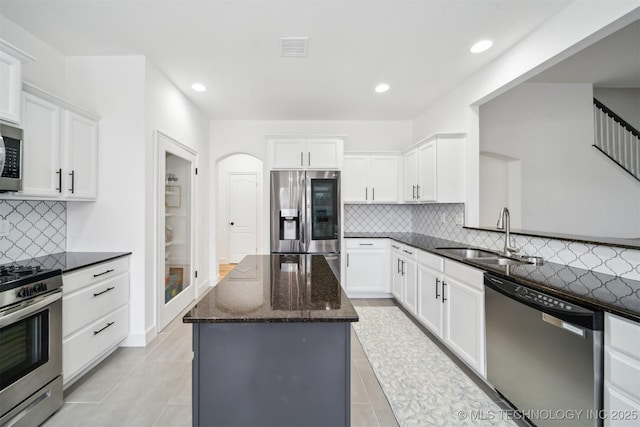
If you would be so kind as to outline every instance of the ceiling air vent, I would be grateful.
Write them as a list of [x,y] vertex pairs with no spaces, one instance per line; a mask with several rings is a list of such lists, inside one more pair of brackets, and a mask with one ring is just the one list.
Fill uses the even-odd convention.
[[308,37],[281,37],[279,38],[281,57],[303,57],[307,56],[307,51]]

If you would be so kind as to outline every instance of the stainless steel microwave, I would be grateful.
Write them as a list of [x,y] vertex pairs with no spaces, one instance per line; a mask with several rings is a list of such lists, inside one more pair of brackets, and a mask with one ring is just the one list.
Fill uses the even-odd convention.
[[0,124],[0,192],[13,192],[22,190],[22,152],[23,130],[4,124]]

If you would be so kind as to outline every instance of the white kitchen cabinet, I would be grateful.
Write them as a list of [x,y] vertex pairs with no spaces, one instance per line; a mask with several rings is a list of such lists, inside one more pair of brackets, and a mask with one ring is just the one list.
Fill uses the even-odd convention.
[[346,283],[345,290],[350,297],[388,297],[390,292],[390,281],[388,264],[389,254],[389,241],[386,239],[370,239],[355,238],[351,239],[345,239],[346,257]]
[[404,200],[410,202],[460,203],[465,201],[465,147],[466,141],[463,136],[456,134],[450,135],[442,134],[427,138],[408,151],[404,155],[404,173],[403,190]]
[[20,125],[21,121],[22,110],[21,106],[22,98],[22,63],[27,62],[34,61],[34,58],[1,39],[0,41],[0,120]]
[[129,330],[129,257],[127,256],[63,274],[63,380],[65,389],[113,351],[128,334]]
[[272,169],[325,169],[332,170],[341,168],[343,159],[343,139],[335,137],[314,137],[286,138],[269,138],[267,142],[269,147]]
[[349,154],[344,156],[344,161],[342,173],[342,195],[345,203],[394,203],[399,201],[398,193],[400,156],[396,154]]
[[97,196],[98,164],[98,118],[91,113],[83,111],[49,94],[31,86],[25,85],[24,101],[24,159],[23,190],[14,196],[31,198],[74,200],[95,200]]
[[392,261],[391,265],[392,273],[392,293],[398,302],[399,302],[411,313],[415,315],[417,310],[417,266],[418,250],[410,246],[393,242],[391,243]]
[[442,296],[445,300],[444,317],[444,342],[471,367],[484,377],[486,376],[485,355],[485,327],[483,271],[446,259],[445,264],[445,278],[443,284]]
[[640,324],[608,313],[605,316],[605,352],[604,369],[605,373],[604,384],[604,412],[607,416],[604,422],[605,426],[615,427],[628,426],[637,426],[640,422]]
[[444,262],[443,258],[420,250],[418,262],[418,296],[417,319],[438,337],[443,337],[444,315],[444,302],[442,296],[444,277]]

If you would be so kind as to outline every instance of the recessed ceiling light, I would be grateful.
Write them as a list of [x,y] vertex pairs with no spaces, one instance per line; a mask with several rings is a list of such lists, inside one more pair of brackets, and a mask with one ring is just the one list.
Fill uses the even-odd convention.
[[492,47],[493,43],[491,40],[481,40],[473,45],[470,49],[471,54],[472,53],[480,53],[485,51]]
[[380,83],[382,84],[378,84],[375,88],[375,92],[379,93],[383,93],[388,91],[390,88],[390,86],[389,85],[385,83]]
[[199,83],[195,83],[191,86],[194,91],[200,92],[204,92],[206,91],[206,87],[203,84]]

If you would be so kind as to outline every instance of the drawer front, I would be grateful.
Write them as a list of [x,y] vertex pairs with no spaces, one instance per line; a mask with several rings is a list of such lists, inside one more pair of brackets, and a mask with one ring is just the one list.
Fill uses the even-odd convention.
[[440,272],[444,271],[444,258],[441,257],[428,252],[422,251],[418,251],[418,262],[422,265],[428,267],[432,269]]
[[129,270],[129,257],[127,256],[115,260],[102,263],[69,273],[63,275],[63,294],[68,294],[84,287],[90,286],[103,280],[107,280]]
[[406,245],[401,245],[401,252],[400,252],[405,259],[410,259],[417,260],[418,258],[418,253],[421,252],[421,251],[413,247]]
[[482,290],[484,290],[483,271],[445,258],[444,263],[444,271],[447,277],[453,278]]
[[84,327],[110,312],[127,303],[129,298],[129,275],[125,273],[80,290],[68,296],[63,297],[63,336],[66,336]]
[[612,386],[623,391],[635,399],[640,401],[640,360],[636,360],[614,351],[607,349],[605,353],[605,377]]
[[612,348],[640,360],[640,324],[607,313],[605,320],[605,343],[608,348]]
[[127,336],[129,328],[129,306],[125,305],[116,311],[105,316],[79,332],[63,340],[63,374],[65,382],[70,379],[108,349],[116,344]]
[[353,238],[345,239],[345,244],[347,249],[384,249],[388,248],[389,243],[388,239],[375,239]]

